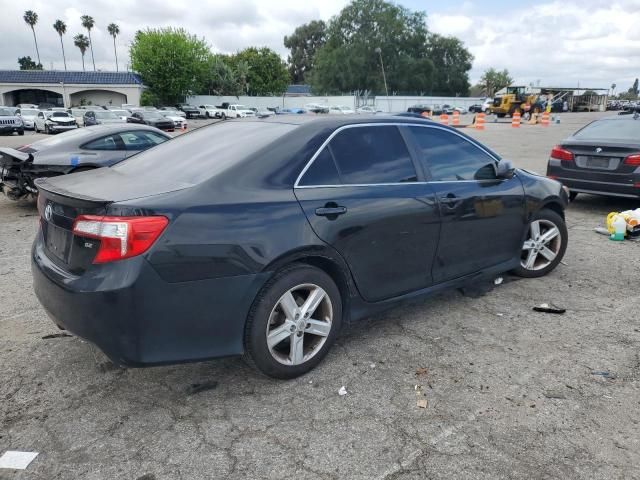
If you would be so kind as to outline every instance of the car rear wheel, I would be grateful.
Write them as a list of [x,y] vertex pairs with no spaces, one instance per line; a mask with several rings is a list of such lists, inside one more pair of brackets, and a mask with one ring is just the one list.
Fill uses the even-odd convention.
[[574,191],[570,191],[569,196],[570,201],[573,202],[578,195],[578,192]]
[[543,209],[535,214],[529,224],[525,240],[521,250],[520,266],[512,272],[519,276],[529,278],[542,277],[555,269],[562,259],[566,251],[568,240],[568,234],[565,222],[559,214],[551,210]]
[[342,315],[342,301],[338,288],[330,277],[323,271],[309,265],[293,265],[277,273],[259,293],[250,311],[245,329],[245,359],[251,365],[267,376],[283,379],[293,378],[303,374],[314,368],[324,357],[335,339],[340,328]]

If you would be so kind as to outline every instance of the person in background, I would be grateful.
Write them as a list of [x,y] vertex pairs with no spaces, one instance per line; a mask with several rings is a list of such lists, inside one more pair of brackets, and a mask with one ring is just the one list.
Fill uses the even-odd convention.
[[568,112],[569,108],[568,101],[565,99],[563,103],[563,112]]

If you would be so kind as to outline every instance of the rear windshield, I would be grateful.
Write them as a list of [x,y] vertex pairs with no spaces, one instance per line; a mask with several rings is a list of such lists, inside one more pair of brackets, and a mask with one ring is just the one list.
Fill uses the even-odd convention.
[[141,176],[150,180],[171,181],[195,185],[231,167],[248,156],[258,151],[294,129],[295,125],[278,123],[256,122],[221,122],[175,138],[170,141],[134,156],[112,167],[122,173],[135,176]]
[[631,118],[625,120],[609,119],[605,119],[594,122],[586,126],[574,134],[574,137],[581,139],[609,139],[622,140],[634,142],[640,142],[640,119],[635,120]]

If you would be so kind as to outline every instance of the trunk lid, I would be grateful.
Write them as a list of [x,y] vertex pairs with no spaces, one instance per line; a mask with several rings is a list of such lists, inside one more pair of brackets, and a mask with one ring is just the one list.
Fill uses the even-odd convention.
[[595,140],[582,141],[578,140],[567,140],[560,145],[565,149],[573,153],[575,159],[572,164],[568,164],[562,163],[564,168],[586,171],[595,171],[615,173],[632,173],[637,167],[624,164],[625,158],[630,155],[640,153],[640,145],[634,145],[627,143],[620,143],[608,141],[599,142]]

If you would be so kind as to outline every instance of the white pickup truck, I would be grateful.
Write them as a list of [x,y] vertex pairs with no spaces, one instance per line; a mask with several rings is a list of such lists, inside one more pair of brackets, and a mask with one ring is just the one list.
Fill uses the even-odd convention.
[[229,118],[239,118],[250,117],[255,116],[255,112],[244,105],[223,103],[222,105],[217,107],[220,113],[220,118],[224,119]]

